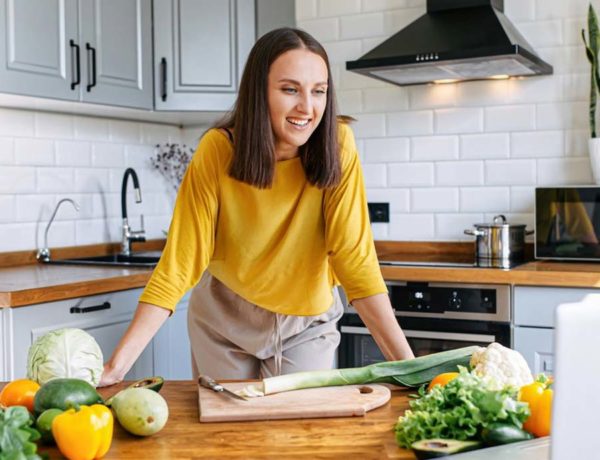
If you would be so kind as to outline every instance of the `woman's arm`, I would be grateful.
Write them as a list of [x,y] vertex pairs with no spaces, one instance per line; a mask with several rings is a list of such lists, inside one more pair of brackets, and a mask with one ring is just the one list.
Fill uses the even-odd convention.
[[100,381],[99,386],[108,386],[122,381],[125,375],[130,369],[161,326],[170,314],[170,310],[145,303],[139,303],[133,318],[127,330],[121,339],[109,361],[105,364],[103,374]]
[[355,299],[351,302],[354,307],[372,335],[378,346],[387,360],[401,360],[414,358],[414,355],[408,343],[404,334],[399,325],[392,308],[391,303],[387,294],[377,294],[371,296],[359,299]]

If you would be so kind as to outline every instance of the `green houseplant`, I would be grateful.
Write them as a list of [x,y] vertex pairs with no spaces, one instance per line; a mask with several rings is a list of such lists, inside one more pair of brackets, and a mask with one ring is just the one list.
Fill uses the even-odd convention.
[[582,38],[585,45],[586,53],[588,59],[591,65],[589,120],[591,138],[589,142],[589,152],[593,175],[596,182],[600,184],[600,139],[597,138],[596,123],[596,111],[598,95],[600,88],[599,64],[600,34],[597,15],[591,3],[589,6],[587,19],[588,25],[588,38],[586,41],[585,29],[582,29]]

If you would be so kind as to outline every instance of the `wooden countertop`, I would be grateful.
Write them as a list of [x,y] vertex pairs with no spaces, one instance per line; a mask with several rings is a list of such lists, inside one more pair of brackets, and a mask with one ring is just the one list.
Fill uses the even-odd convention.
[[[197,387],[194,381],[167,381],[161,391],[169,406],[170,417],[163,431],[149,437],[141,438],[128,434],[116,423],[112,446],[104,459],[140,459],[144,458],[161,459],[224,458],[333,458],[392,459],[414,460],[412,452],[398,447],[395,440],[393,427],[398,418],[408,407],[408,395],[415,391],[393,390],[391,402],[368,413],[363,417],[330,418],[314,419],[246,422],[199,423]],[[104,398],[127,385],[123,383],[115,387],[99,389]],[[56,448],[44,448],[39,450],[50,453],[50,458],[61,458]]]

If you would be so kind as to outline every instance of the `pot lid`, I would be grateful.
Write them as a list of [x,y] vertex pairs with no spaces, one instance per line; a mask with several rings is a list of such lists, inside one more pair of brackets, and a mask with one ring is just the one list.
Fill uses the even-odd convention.
[[489,223],[480,223],[474,224],[475,227],[490,228],[499,228],[503,227],[520,228],[525,228],[527,224],[509,224],[505,216],[501,214],[493,217],[493,222]]

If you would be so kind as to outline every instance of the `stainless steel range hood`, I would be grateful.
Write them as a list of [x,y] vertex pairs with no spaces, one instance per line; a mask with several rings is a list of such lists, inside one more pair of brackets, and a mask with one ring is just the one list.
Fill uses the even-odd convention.
[[427,0],[427,13],[357,60],[347,62],[345,69],[402,86],[438,82],[448,82],[551,74],[554,69],[534,52],[532,47],[516,29],[503,13],[504,5],[503,0]]

